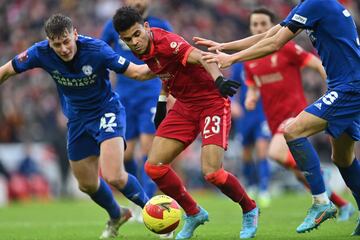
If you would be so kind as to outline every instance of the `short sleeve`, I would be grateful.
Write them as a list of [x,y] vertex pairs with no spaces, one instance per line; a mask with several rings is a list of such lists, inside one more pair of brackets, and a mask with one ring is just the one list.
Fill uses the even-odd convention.
[[253,74],[250,69],[249,67],[249,63],[247,61],[244,65],[245,73],[245,84],[248,86],[255,86],[256,84],[254,79]]
[[178,35],[171,33],[169,33],[165,36],[164,41],[161,41],[161,47],[164,53],[170,58],[171,58],[185,66],[190,52],[195,48],[188,43],[188,42]]
[[290,21],[294,15],[297,10],[297,9],[299,6],[298,4],[297,6],[292,9],[292,10],[288,15],[280,24],[282,26],[286,26]]
[[21,53],[16,56],[12,59],[12,65],[15,71],[15,72],[19,73],[38,67],[40,67],[40,62],[38,54],[38,50],[36,45],[33,45],[33,46]]
[[313,55],[303,49],[302,47],[291,41],[290,42],[286,44],[283,48],[284,54],[289,60],[291,62],[298,66],[302,67],[307,64],[307,63],[311,58],[312,56]]
[[313,29],[320,19],[322,15],[321,14],[321,10],[326,6],[322,6],[324,5],[324,1],[312,0],[308,0],[299,4],[298,6],[293,13],[293,14],[289,20],[288,24],[290,23],[298,25],[300,28],[305,29]]
[[126,71],[130,63],[127,59],[121,56],[115,52],[113,50],[110,46],[104,43],[104,45],[100,53],[103,56],[104,62],[105,67],[109,69],[118,73],[122,73]]

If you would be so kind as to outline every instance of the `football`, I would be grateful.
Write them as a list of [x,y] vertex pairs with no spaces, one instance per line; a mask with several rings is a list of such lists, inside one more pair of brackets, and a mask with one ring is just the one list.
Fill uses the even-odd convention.
[[176,201],[170,197],[165,195],[157,195],[152,198],[147,202],[142,211],[143,215],[143,220],[146,227],[151,231],[158,234],[164,234],[169,233],[176,229],[180,222],[181,216],[182,215],[180,207]]

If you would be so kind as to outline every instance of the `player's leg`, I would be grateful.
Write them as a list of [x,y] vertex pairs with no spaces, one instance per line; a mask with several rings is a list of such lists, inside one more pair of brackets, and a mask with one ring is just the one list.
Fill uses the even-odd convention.
[[[99,178],[99,166],[98,157],[100,153],[98,146],[98,144],[93,137],[86,132],[86,124],[80,121],[68,122],[68,154],[70,161],[70,166],[74,175],[78,182],[80,190],[89,195],[94,202],[103,208],[108,212],[110,220],[109,221],[104,232],[108,232],[101,236],[106,237],[112,235],[116,235],[118,227],[128,219],[129,213],[127,209],[120,208],[113,196],[112,192],[110,188],[103,179]],[[108,231],[110,226],[114,226],[114,231]],[[98,121],[96,121],[96,127],[98,130]]]
[[242,172],[246,182],[245,183],[247,188],[250,193],[251,191],[251,195],[255,196],[257,192],[256,185],[257,185],[256,168],[255,163],[253,158],[253,154],[254,148],[253,144],[245,144],[247,145],[243,145],[242,157],[243,165]]
[[101,142],[100,147],[100,165],[102,172],[103,177],[105,181],[118,190],[124,194],[124,196],[142,208],[143,208],[148,200],[148,198],[146,194],[135,176],[128,174],[125,170],[123,162],[124,152],[124,141],[122,137],[114,137],[105,140]]
[[337,211],[334,205],[330,201],[326,193],[325,186],[320,167],[320,160],[315,150],[307,138],[308,137],[325,129],[327,125],[327,121],[303,110],[295,119],[285,126],[284,135],[290,150],[299,168],[305,176],[310,188],[313,198],[314,203],[308,212],[308,214],[303,223],[297,228],[297,232],[302,233],[314,229],[324,221],[329,218],[335,217]]
[[259,192],[258,197],[258,202],[260,207],[264,208],[270,206],[269,180],[270,182],[270,168],[269,164],[268,159],[269,139],[271,138],[270,131],[268,125],[266,121],[261,121],[255,132],[255,136],[256,142],[255,140],[256,158],[256,167],[258,179]]
[[[135,138],[133,138],[126,141],[126,149],[124,155],[124,164],[126,172],[130,173],[131,174],[136,177],[138,177],[138,165],[134,158],[134,153],[137,141],[137,139]],[[126,139],[128,139],[127,136]]]
[[[343,133],[340,137],[336,138],[331,137],[332,153],[332,159],[335,164],[338,168],[346,184],[351,190],[356,201],[359,209],[360,205],[360,183],[359,179],[360,173],[360,166],[359,161],[355,158],[354,149],[355,144],[354,139],[350,137],[347,133]],[[360,224],[358,220],[358,225],[352,235],[360,235]]]
[[243,211],[243,228],[240,233],[240,238],[250,238],[255,236],[257,228],[258,209],[255,202],[247,194],[237,178],[232,174],[223,169],[222,164],[224,156],[224,152],[228,144],[228,138],[231,126],[231,114],[228,100],[225,100],[223,105],[219,104],[212,104],[212,108],[205,109],[201,114],[200,123],[200,127],[202,134],[202,143],[201,160],[202,172],[206,180],[218,188],[227,196],[235,202],[239,203]]
[[155,135],[151,134],[142,133],[140,136],[140,143],[142,156],[142,160],[141,162],[142,164],[140,172],[140,177],[142,185],[144,188],[149,198],[153,197],[156,192],[157,188],[156,184],[153,182],[151,178],[147,175],[145,171],[144,166],[148,158],[148,155]]

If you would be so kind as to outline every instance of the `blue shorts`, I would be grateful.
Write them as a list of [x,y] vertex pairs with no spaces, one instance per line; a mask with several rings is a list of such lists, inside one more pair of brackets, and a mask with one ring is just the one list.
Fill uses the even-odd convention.
[[247,114],[235,122],[236,125],[235,125],[238,133],[240,134],[241,142],[242,146],[248,146],[254,144],[257,140],[262,139],[270,139],[271,137],[270,129],[269,128],[267,122],[263,116],[251,115],[246,115],[249,113],[245,113]]
[[154,96],[150,96],[145,98],[138,98],[135,96],[133,96],[132,99],[122,99],[121,103],[122,102],[125,108],[126,112],[126,124],[127,122],[126,131],[126,139],[130,140],[138,137],[142,134],[154,134],[156,130],[154,123],[154,119],[158,97]]
[[105,140],[116,137],[120,137],[124,138],[126,125],[125,119],[126,117],[125,110],[118,102],[115,104],[111,104],[102,110],[100,115],[91,119],[85,119],[70,121],[68,123],[68,138],[67,147],[69,160],[77,161],[90,156],[100,156],[100,144]]
[[356,141],[360,140],[360,92],[340,91],[336,89],[332,89],[327,91],[322,97],[312,104],[305,109],[305,111],[329,122],[328,123],[326,130],[326,133],[337,139],[342,133],[346,133]]

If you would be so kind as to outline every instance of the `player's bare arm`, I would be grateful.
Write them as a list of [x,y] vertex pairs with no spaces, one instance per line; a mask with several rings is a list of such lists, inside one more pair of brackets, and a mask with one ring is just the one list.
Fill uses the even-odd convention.
[[152,72],[146,64],[136,65],[138,64],[130,63],[127,69],[123,74],[128,77],[136,80],[143,81],[152,79],[156,77],[156,74]]
[[203,59],[210,63],[217,63],[220,68],[226,68],[230,66],[234,63],[240,61],[245,61],[260,58],[264,56],[268,55],[278,50],[282,47],[289,41],[302,31],[302,29],[298,30],[295,34],[287,27],[282,27],[275,35],[265,38],[260,41],[254,45],[242,51],[238,52],[234,54],[226,54],[219,51],[218,50],[216,54],[212,53],[207,53],[203,52]]
[[187,60],[187,63],[192,64],[200,64],[204,67],[214,80],[218,79],[216,78],[223,75],[216,64],[214,63],[208,63],[202,59],[202,55],[200,50],[195,48],[193,48],[193,49],[190,53]]
[[327,75],[320,59],[314,55],[312,55],[311,59],[306,63],[305,67],[308,67],[313,69],[319,73],[324,81],[327,79]]
[[249,88],[248,89],[246,95],[245,104],[245,108],[250,111],[254,110],[256,107],[256,105],[260,95],[259,96],[258,88],[256,86],[252,85],[247,87]]
[[0,67],[0,84],[2,84],[4,82],[10,77],[17,74],[14,69],[12,65],[11,61],[8,62],[4,65]]
[[199,37],[194,37],[193,40],[194,41],[196,45],[200,45],[208,47],[208,51],[217,51],[215,50],[224,51],[240,51],[248,48],[255,44],[261,40],[275,35],[282,27],[279,25],[277,25],[268,30],[268,31],[261,34],[254,35],[243,39],[225,43],[220,43],[207,39]]

